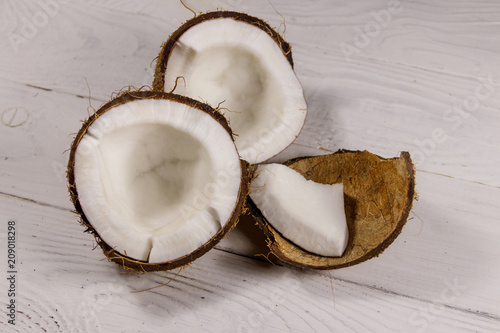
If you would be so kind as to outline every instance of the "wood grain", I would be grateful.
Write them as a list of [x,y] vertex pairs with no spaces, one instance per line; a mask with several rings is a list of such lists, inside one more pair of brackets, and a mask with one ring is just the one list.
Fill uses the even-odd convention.
[[[114,264],[105,260],[99,249],[92,251],[94,244],[91,236],[83,233],[73,213],[3,196],[0,202],[0,217],[3,221],[14,218],[17,222],[20,265],[18,271],[18,331],[22,332],[30,327],[32,332],[119,332],[125,327],[134,327],[141,332],[156,332],[158,327],[167,330],[222,332],[227,331],[299,332],[342,331],[415,331],[423,325],[423,314],[433,306],[440,315],[427,319],[428,332],[437,332],[445,328],[458,332],[474,330],[493,332],[499,323],[498,319],[454,308],[452,303],[442,308],[442,302],[422,300],[385,291],[377,287],[358,284],[335,276],[277,266],[217,250],[212,251],[182,271],[170,282],[177,272],[143,274],[127,273]],[[166,286],[138,293],[132,293],[168,282]],[[2,319],[3,328],[10,328]],[[2,297],[2,307],[6,303]]]

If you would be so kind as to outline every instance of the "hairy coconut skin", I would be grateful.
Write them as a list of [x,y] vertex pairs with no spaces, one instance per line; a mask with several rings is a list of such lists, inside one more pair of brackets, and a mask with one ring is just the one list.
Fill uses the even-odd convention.
[[414,188],[415,184],[414,169],[409,152],[402,152],[399,158],[386,159],[365,151],[354,151],[340,150],[335,153],[321,156],[297,158],[283,163],[303,175],[306,179],[325,184],[344,183],[344,203],[349,232],[349,243],[342,257],[324,257],[304,250],[282,236],[265,218],[249,197],[248,202],[252,215],[267,238],[267,245],[273,255],[283,262],[302,268],[323,270],[347,267],[357,264],[380,255],[396,238],[401,232],[407,220],[415,194]]
[[110,260],[127,269],[143,272],[147,272],[169,270],[189,265],[193,261],[201,256],[214,247],[237,223],[240,215],[246,210],[245,202],[249,192],[249,186],[251,175],[249,169],[249,165],[246,161],[240,160],[242,176],[237,202],[233,211],[230,219],[213,237],[200,247],[194,251],[184,256],[172,261],[154,264],[134,259],[116,251],[102,239],[92,225],[92,221],[88,220],[83,211],[78,196],[78,191],[74,176],[75,156],[76,150],[80,141],[94,121],[101,115],[111,109],[122,104],[136,100],[149,99],[163,99],[185,104],[203,111],[210,115],[232,136],[232,132],[224,116],[212,108],[208,105],[187,97],[169,93],[149,91],[128,91],[108,102],[101,107],[83,123],[83,125],[77,134],[71,146],[67,171],[68,187],[71,200],[75,206],[76,212],[81,216],[81,222],[86,228],[85,232],[88,232],[94,235],[97,243],[102,249],[106,257]]
[[290,46],[269,24],[258,18],[243,13],[231,11],[215,11],[199,15],[187,21],[176,30],[163,45],[159,54],[155,71],[153,86],[153,90],[158,91],[164,91],[166,66],[171,53],[181,35],[194,26],[200,23],[211,20],[224,18],[228,18],[255,26],[267,33],[279,46],[288,61],[293,69],[293,60]]

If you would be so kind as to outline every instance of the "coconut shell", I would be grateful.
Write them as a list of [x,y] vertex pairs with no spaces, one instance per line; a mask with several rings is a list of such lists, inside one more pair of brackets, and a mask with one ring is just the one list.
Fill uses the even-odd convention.
[[198,24],[215,19],[228,18],[246,23],[254,26],[266,32],[280,47],[284,55],[292,67],[293,69],[293,62],[290,45],[272,28],[267,23],[260,19],[243,13],[231,11],[215,11],[199,15],[187,21],[176,30],[163,45],[159,54],[155,71],[153,86],[153,90],[158,91],[164,91],[166,66],[171,53],[182,34],[192,27]]
[[146,91],[128,91],[108,102],[101,107],[83,123],[72,144],[70,154],[67,171],[68,187],[71,199],[75,207],[76,211],[81,217],[81,222],[86,228],[85,232],[88,232],[94,235],[97,243],[102,249],[106,257],[110,260],[125,268],[137,271],[145,272],[169,270],[188,265],[194,260],[200,257],[212,248],[237,224],[239,217],[245,209],[245,201],[249,191],[249,182],[250,176],[249,169],[249,165],[246,161],[240,160],[242,174],[242,178],[238,198],[230,219],[213,237],[200,247],[194,251],[186,255],[175,260],[161,263],[149,263],[131,258],[124,254],[116,251],[102,239],[92,225],[92,221],[88,220],[81,206],[78,196],[78,187],[75,181],[74,171],[76,150],[80,141],[94,121],[99,118],[102,114],[119,105],[136,100],[147,99],[165,99],[185,104],[203,111],[209,114],[232,136],[231,130],[224,116],[210,106],[190,98],[169,93]]
[[252,201],[248,199],[248,204],[256,221],[267,237],[267,244],[272,254],[282,261],[301,268],[318,269],[336,269],[357,264],[379,255],[391,244],[400,233],[407,220],[415,194],[414,189],[415,182],[413,166],[409,152],[402,152],[399,158],[386,159],[365,151],[352,151],[340,150],[334,154],[312,157],[304,157],[291,160],[283,163],[303,175],[306,179],[325,184],[343,183],[345,212],[349,231],[349,241],[344,254],[340,257],[323,257],[304,250],[285,238],[266,220]]

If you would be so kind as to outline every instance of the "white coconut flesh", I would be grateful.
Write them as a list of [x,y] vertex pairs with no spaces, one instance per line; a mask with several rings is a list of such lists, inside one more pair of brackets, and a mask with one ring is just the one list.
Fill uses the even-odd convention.
[[181,35],[169,56],[166,67],[164,90],[168,92],[176,86],[175,92],[207,103],[216,108],[220,103],[221,111],[229,121],[233,131],[237,136],[235,140],[241,157],[251,163],[259,163],[268,159],[279,153],[292,143],[301,131],[306,117],[307,107],[302,87],[291,66],[277,43],[264,31],[247,23],[229,18],[222,18],[205,21],[190,28]]
[[260,165],[257,169],[257,176],[250,185],[250,197],[269,223],[286,238],[303,249],[321,256],[329,256],[333,257],[342,255],[348,243],[348,230],[344,207],[343,184],[322,184],[307,180],[300,174],[289,167],[279,164]]
[[115,250],[134,259],[155,263],[170,261],[191,253],[209,240],[228,222],[237,203],[242,174],[238,154],[230,134],[215,120],[205,112],[181,103],[160,99],[147,99],[129,102],[110,109],[94,121],[78,145],[75,157],[75,182],[80,203],[86,216],[101,238]]

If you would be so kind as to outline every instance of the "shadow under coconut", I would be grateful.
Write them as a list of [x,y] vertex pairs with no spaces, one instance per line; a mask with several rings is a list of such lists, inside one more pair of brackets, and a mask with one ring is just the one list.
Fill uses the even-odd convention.
[[234,229],[228,234],[227,239],[223,240],[221,246],[223,250],[228,249],[232,252],[238,253],[248,257],[252,257],[257,260],[269,263],[270,258],[266,259],[269,255],[270,251],[266,242],[266,237],[264,233],[259,227],[257,222],[250,212],[246,212],[248,213],[241,215],[238,223]]

